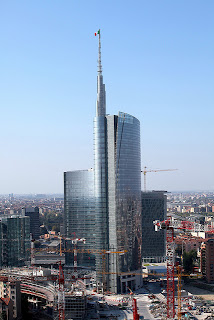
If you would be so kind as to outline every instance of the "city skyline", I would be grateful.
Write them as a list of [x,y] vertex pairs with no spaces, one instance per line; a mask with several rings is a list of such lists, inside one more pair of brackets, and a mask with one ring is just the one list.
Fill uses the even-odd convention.
[[[120,110],[135,115],[141,123],[142,170],[145,165],[150,169],[160,169],[177,168],[176,172],[152,173],[147,175],[147,189],[174,191],[203,190],[214,190],[213,177],[213,138],[214,131],[212,123],[213,113],[213,47],[212,38],[213,22],[210,16],[214,5],[210,0],[202,4],[198,1],[172,3],[165,1],[160,4],[156,1],[137,1],[131,5],[128,1],[104,4],[97,1],[81,4],[72,4],[68,1],[63,1],[63,5],[49,2],[28,3],[21,1],[12,5],[8,3],[1,4],[1,29],[2,49],[1,53],[2,69],[0,80],[2,91],[0,98],[2,117],[2,153],[0,170],[1,182],[0,194],[45,193],[63,193],[63,172],[93,167],[93,147],[92,123],[96,101],[96,70],[97,42],[93,34],[100,28],[102,32],[103,60],[106,84],[108,95],[106,104],[109,114],[116,114]],[[77,129],[79,120],[82,124],[81,130]]]

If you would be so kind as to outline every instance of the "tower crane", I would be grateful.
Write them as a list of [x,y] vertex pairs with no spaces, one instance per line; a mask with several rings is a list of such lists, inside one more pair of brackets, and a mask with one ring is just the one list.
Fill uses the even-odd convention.
[[133,316],[133,320],[139,320],[139,316],[137,306],[137,301],[135,297],[134,299],[134,294],[132,290],[128,287],[129,292],[130,290],[130,294],[132,297],[132,306]]
[[158,170],[160,169],[156,170],[147,170],[147,169],[146,165],[144,168],[145,169],[140,171],[144,174],[144,192],[146,192],[146,174],[149,172],[154,172],[169,171],[175,171],[179,169],[162,169]]
[[122,255],[126,253],[128,251],[126,250],[115,251],[109,250],[102,250],[98,252],[98,253],[102,255],[102,275],[103,291],[107,290],[106,289],[106,278],[105,280],[106,274],[114,274],[110,272],[106,272],[106,263],[105,258],[106,260],[106,255],[111,254],[118,254]]
[[[105,279],[105,275],[110,274],[114,274],[112,273],[106,272],[106,262],[105,260],[107,255],[112,254],[118,254],[122,255],[128,252],[126,251],[128,250],[113,251],[115,250],[108,250],[102,249],[104,250],[94,249],[89,249],[83,248],[79,249],[76,247],[73,249],[62,249],[62,247],[60,247],[60,250],[56,249],[52,249],[40,248],[36,249],[36,251],[45,252],[55,252],[59,253],[61,257],[61,255],[66,252],[73,253],[75,258],[76,255],[77,258],[77,253],[78,253],[99,254],[102,256],[102,269],[100,273],[102,274],[102,281],[103,289],[105,292],[106,286]],[[65,240],[71,240],[75,242],[73,244],[77,243],[79,241],[85,243],[86,240],[84,238],[80,239],[74,238],[76,239],[66,238],[62,238]],[[75,260],[74,258],[74,265],[76,271],[77,263],[76,258]]]
[[59,261],[59,269],[58,286],[58,308],[59,320],[65,320],[65,299],[64,282],[64,275],[61,263],[61,261]]
[[[173,220],[172,217],[168,217],[168,219],[163,221],[158,220],[152,221],[155,227],[155,231],[158,231],[162,229],[166,229],[166,248],[167,270],[167,319],[174,319],[175,313],[175,290],[174,279],[175,261],[174,238],[174,231],[175,229],[188,231],[193,232],[213,232],[214,230],[210,225],[203,225],[199,223],[189,221],[185,221]],[[180,273],[180,269],[178,273]],[[179,285],[180,287],[180,282]],[[180,308],[179,311],[180,313]]]
[[86,239],[85,238],[77,239],[79,238],[74,238],[73,240],[72,238],[72,243],[74,246],[74,277],[77,278],[77,243],[79,242],[83,242],[84,244],[86,243]]
[[61,243],[62,239],[67,240],[71,240],[71,242],[74,246],[74,251],[73,249],[74,257],[74,278],[77,278],[77,251],[78,253],[77,246],[78,242],[82,242],[84,244],[86,243],[86,239],[84,238],[78,238],[77,239],[76,234],[77,233],[73,232],[74,233],[74,237],[73,238],[63,237],[61,236],[59,237],[60,241],[60,256],[62,256],[62,252],[63,252],[62,248],[62,244]]

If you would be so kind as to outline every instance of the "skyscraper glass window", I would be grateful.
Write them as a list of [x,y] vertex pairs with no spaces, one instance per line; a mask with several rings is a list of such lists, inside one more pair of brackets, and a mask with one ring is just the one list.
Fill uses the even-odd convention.
[[29,217],[13,216],[11,217],[5,217],[1,219],[0,224],[0,234],[1,258],[1,262],[3,266],[22,266],[28,263],[30,258],[30,221]]
[[167,199],[166,192],[162,191],[153,191],[149,192],[142,192],[142,240],[143,244],[142,249],[142,256],[144,262],[163,262],[165,259],[165,240],[166,235],[164,231],[162,232],[155,232],[153,221],[158,220],[162,221],[166,219],[167,205]]
[[[67,172],[64,173],[64,215],[65,233],[66,237],[71,238],[85,238],[86,242],[85,244],[78,242],[78,249],[89,249],[93,250],[95,246],[95,221],[94,198],[94,171],[91,169],[88,170],[83,170]],[[78,252],[78,265],[82,267],[95,267],[95,257],[93,253],[82,252]],[[66,252],[65,256],[67,265],[73,265],[74,259],[73,253]],[[71,241],[66,241],[67,249],[71,249],[71,252],[74,248],[72,245]]]

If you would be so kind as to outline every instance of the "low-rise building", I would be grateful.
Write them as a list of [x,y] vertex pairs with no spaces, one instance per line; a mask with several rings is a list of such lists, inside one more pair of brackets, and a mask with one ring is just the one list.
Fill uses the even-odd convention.
[[208,283],[214,283],[214,239],[208,239],[201,245],[200,256],[200,267],[202,275],[204,275]]
[[76,320],[83,320],[86,314],[86,309],[87,303],[86,296],[80,292],[81,293],[75,293],[66,293],[65,296],[65,313],[66,319],[71,320],[71,319]]
[[0,314],[2,314],[2,319],[11,320],[15,319],[13,317],[13,301],[8,297],[6,298],[0,298]]
[[14,280],[11,281],[9,280],[5,277],[6,278],[1,280],[3,281],[0,281],[0,297],[3,298],[10,298],[13,303],[13,308],[12,306],[14,320],[15,319],[21,317],[21,298],[20,281]]

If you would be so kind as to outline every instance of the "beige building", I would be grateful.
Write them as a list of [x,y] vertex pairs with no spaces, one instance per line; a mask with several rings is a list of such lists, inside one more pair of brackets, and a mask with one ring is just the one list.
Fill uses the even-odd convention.
[[21,317],[21,296],[20,285],[20,281],[12,280],[13,281],[8,281],[5,279],[7,281],[0,281],[0,297],[3,298],[10,298],[13,302],[13,308],[12,306],[13,312],[13,318],[15,319]]

